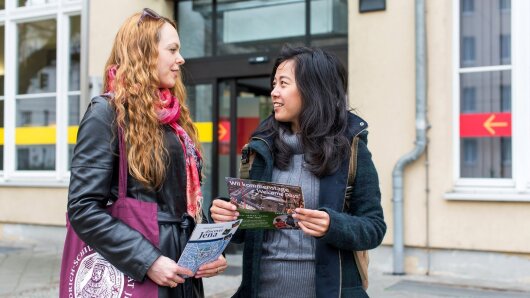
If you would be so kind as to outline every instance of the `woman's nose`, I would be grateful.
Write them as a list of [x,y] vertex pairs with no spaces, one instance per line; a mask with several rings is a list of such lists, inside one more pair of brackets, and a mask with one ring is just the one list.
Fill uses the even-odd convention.
[[271,96],[274,97],[278,96],[279,93],[276,87],[274,87],[271,91]]
[[181,65],[185,63],[185,60],[182,55],[178,54],[176,58],[176,63],[179,65]]

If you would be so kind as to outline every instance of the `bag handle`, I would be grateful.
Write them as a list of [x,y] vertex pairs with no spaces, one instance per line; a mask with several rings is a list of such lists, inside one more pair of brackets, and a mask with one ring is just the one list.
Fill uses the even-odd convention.
[[125,141],[123,133],[123,128],[118,126],[118,131],[119,153],[119,184],[118,199],[123,199],[126,197],[127,187],[127,168],[128,170],[127,155]]
[[[357,168],[357,157],[358,151],[359,137],[355,136],[352,141],[348,175],[347,188],[345,202],[345,210],[349,210],[351,207],[351,202],[356,174]],[[353,253],[358,271],[361,278],[363,289],[367,291],[368,285],[368,270],[369,258],[368,251],[364,250],[365,251],[354,251]]]

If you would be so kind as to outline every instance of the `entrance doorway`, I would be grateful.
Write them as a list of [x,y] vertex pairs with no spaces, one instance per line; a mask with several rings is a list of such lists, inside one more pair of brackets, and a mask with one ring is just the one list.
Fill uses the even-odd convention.
[[211,179],[217,179],[217,189],[215,189],[218,196],[228,196],[225,177],[238,177],[241,152],[242,147],[249,141],[251,135],[258,126],[258,124],[272,113],[272,105],[270,97],[271,90],[269,77],[251,77],[249,78],[240,78],[224,80],[220,81],[218,85],[218,135],[217,156],[218,160],[217,171],[213,171]]
[[218,79],[213,81],[187,85],[188,97],[188,105],[190,109],[190,113],[198,129],[205,163],[203,170],[204,178],[202,188],[204,199],[203,205],[207,211],[212,199],[218,196],[228,196],[225,177],[238,177],[239,163],[241,156],[241,149],[248,141],[252,133],[262,121],[272,113],[272,104],[270,98],[270,82],[268,76],[254,76],[225,79]]

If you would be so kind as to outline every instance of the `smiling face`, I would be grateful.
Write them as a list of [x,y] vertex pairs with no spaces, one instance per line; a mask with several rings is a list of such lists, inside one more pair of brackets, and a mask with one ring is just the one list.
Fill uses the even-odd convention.
[[179,36],[175,28],[167,22],[160,28],[160,40],[158,44],[158,61],[157,63],[158,75],[160,83],[160,88],[171,88],[175,85],[179,75],[180,75],[180,66],[186,63],[180,53],[180,41]]
[[299,122],[299,117],[302,111],[302,99],[296,83],[295,72],[295,62],[292,60],[286,60],[279,65],[274,76],[271,94],[275,119],[280,122],[286,122],[291,123],[291,130],[295,133],[300,131]]

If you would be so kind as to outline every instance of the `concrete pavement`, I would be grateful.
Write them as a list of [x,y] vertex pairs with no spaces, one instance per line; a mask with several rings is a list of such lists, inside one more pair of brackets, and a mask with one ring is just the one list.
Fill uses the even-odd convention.
[[[4,226],[0,234],[0,298],[13,297],[57,297],[61,256],[65,229],[34,226],[30,228],[13,225]],[[432,276],[395,276],[378,271],[371,267],[370,276],[370,287],[368,291],[370,297],[408,298],[421,297],[429,298],[444,297],[530,297],[530,288],[526,285],[522,285],[507,283],[494,283],[473,279],[452,278]],[[221,298],[230,297],[236,290],[241,278],[241,254],[228,254],[227,258],[230,266],[222,275],[204,280],[206,296],[212,298]],[[373,257],[371,262],[377,262],[377,253]]]

